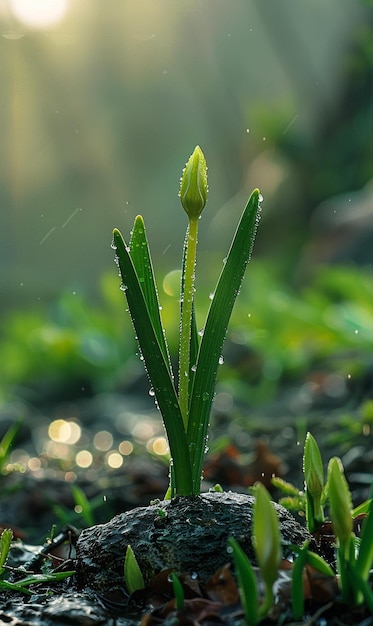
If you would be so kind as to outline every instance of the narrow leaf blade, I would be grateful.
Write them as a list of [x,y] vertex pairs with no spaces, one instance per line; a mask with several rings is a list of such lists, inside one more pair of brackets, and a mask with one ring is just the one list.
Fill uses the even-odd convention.
[[207,431],[220,356],[233,306],[241,286],[242,281],[251,253],[257,228],[259,205],[259,190],[254,190],[244,210],[216,288],[208,313],[204,331],[199,350],[196,371],[191,396],[187,437],[193,451],[192,468],[195,494],[199,492]]
[[138,341],[146,366],[147,370],[163,419],[169,442],[175,476],[176,490],[179,495],[187,495],[192,493],[191,473],[188,447],[180,409],[172,378],[169,371],[168,364],[160,347],[156,333],[154,329],[145,298],[140,284],[129,252],[119,231],[115,229],[113,235],[117,253],[119,266],[125,288],[126,298]]
[[160,307],[153,268],[150,252],[147,239],[145,226],[143,218],[139,215],[135,220],[130,241],[130,255],[147,304],[149,315],[165,361],[168,366],[171,375],[171,369],[170,358],[160,314]]

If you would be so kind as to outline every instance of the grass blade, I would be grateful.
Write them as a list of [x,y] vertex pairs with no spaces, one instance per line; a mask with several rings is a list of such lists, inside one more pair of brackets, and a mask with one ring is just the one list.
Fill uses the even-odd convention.
[[160,346],[157,335],[154,329],[146,300],[128,249],[119,231],[115,229],[113,235],[117,253],[119,266],[126,294],[129,309],[140,349],[145,361],[147,370],[166,429],[172,458],[175,478],[176,493],[180,495],[188,495],[192,493],[192,481],[188,446],[181,413],[173,381],[169,369],[168,363]]
[[253,245],[257,228],[259,205],[259,190],[254,190],[244,210],[225,263],[217,284],[207,317],[205,327],[198,354],[196,371],[191,395],[187,437],[191,447],[193,483],[194,493],[199,493],[205,445],[214,389],[219,361],[230,317],[234,303],[240,289],[245,270],[249,260]]

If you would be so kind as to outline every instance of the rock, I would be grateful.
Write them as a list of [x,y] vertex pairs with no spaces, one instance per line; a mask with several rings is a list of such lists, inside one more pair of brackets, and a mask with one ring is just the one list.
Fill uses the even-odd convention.
[[[252,520],[254,496],[229,492],[210,492],[195,496],[183,496],[126,512],[115,517],[107,523],[82,530],[76,546],[77,560],[77,574],[79,585],[91,587],[102,592],[114,586],[123,585],[123,566],[127,546],[131,545],[146,583],[158,572],[166,568],[172,568],[179,572],[197,573],[200,581],[204,582],[218,569],[231,559],[227,551],[227,540],[230,535],[236,538],[254,564],[255,557],[251,539]],[[311,536],[282,506],[273,503],[278,515],[285,555],[287,543],[301,545]]]

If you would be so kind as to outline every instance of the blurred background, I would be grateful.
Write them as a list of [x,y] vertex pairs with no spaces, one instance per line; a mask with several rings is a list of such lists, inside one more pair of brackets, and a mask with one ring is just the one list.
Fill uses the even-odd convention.
[[[167,270],[178,266],[186,220],[177,198],[179,176],[187,158],[198,142],[204,151],[209,164],[210,200],[201,225],[201,251],[224,251],[249,192],[259,185],[265,200],[257,253],[275,257],[287,272],[299,262],[299,254],[312,235],[312,219],[324,201],[346,193],[354,207],[364,196],[364,188],[372,176],[372,10],[364,1],[338,0],[294,3],[289,0],[236,1],[233,5],[222,0],[105,1],[93,0],[1,0],[0,25],[1,222],[1,309],[13,304],[28,307],[40,300],[45,301],[66,289],[97,295],[100,275],[112,268],[111,231],[115,225],[127,234],[137,213],[144,214],[156,260]],[[324,205],[325,221],[332,221],[331,208]]]
[[[109,498],[114,512],[164,494],[167,484],[167,443],[137,348],[111,246],[112,229],[117,226],[127,239],[137,213],[144,216],[156,273],[164,323],[173,361],[177,359],[180,263],[187,219],[177,196],[181,172],[196,143],[203,148],[209,168],[209,200],[201,218],[196,283],[197,327],[203,328],[206,311],[241,212],[253,188],[259,187],[263,196],[261,221],[251,262],[234,309],[223,354],[213,406],[207,479],[229,486],[231,481],[214,472],[216,453],[230,466],[240,460],[240,485],[246,489],[256,453],[268,444],[286,466],[288,479],[301,486],[302,440],[310,429],[330,454],[342,455],[346,471],[358,473],[356,502],[361,502],[360,486],[372,483],[373,365],[373,13],[371,0],[98,0],[0,0],[0,477],[10,478],[7,513],[2,485],[0,517],[21,526],[40,525],[39,499],[55,502],[63,493],[69,495],[43,524],[49,529],[57,516],[66,521],[66,511],[83,512],[78,491],[72,496],[69,484],[76,482],[102,507],[105,520]],[[67,488],[24,487],[30,478],[61,477]],[[17,480],[20,513],[14,514],[15,498],[13,480]],[[139,465],[149,455],[152,467]],[[22,499],[29,488],[29,507]]]
[[[265,199],[251,273],[234,317],[236,345],[250,344],[270,351],[269,379],[283,373],[287,358],[294,358],[295,368],[309,355],[310,345],[325,346],[325,337],[335,337],[336,328],[346,323],[349,341],[371,342],[370,316],[343,314],[337,324],[332,308],[325,316],[326,301],[343,299],[353,292],[364,299],[371,279],[373,216],[373,141],[372,134],[373,90],[372,5],[364,0],[304,0],[300,4],[287,0],[237,0],[233,3],[222,0],[104,0],[2,0],[0,4],[0,120],[1,138],[0,161],[0,367],[4,387],[37,375],[48,382],[55,368],[67,378],[93,376],[112,375],[134,350],[131,328],[123,313],[124,304],[110,246],[112,227],[119,227],[127,237],[136,214],[144,214],[166,316],[176,328],[170,342],[177,342],[177,273],[187,219],[177,197],[181,171],[195,144],[200,144],[208,161],[210,194],[200,227],[198,287],[212,290],[244,203],[254,187],[259,187]],[[267,333],[278,324],[278,311],[295,334],[294,297],[312,286],[318,265],[329,267],[336,262],[347,266],[352,274],[324,275],[321,282],[330,295],[310,296],[324,334],[322,339],[311,338],[304,350],[305,322],[313,307],[298,313],[299,331],[292,344],[302,346],[301,354],[287,351],[290,338],[279,341]],[[205,295],[202,310],[209,304]]]

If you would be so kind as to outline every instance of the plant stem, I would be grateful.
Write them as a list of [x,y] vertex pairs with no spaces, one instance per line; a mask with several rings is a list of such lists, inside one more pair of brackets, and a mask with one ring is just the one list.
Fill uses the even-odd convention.
[[186,251],[184,281],[183,279],[184,288],[181,297],[181,314],[180,335],[179,358],[179,402],[185,428],[186,430],[188,425],[189,399],[189,393],[190,363],[190,352],[191,332],[192,314],[194,295],[194,285],[198,228],[198,218],[191,218],[188,225]]

